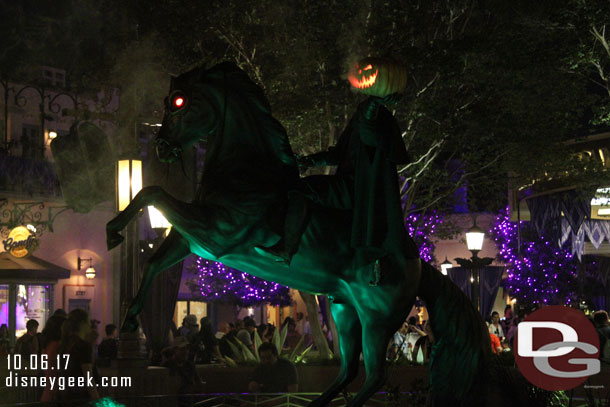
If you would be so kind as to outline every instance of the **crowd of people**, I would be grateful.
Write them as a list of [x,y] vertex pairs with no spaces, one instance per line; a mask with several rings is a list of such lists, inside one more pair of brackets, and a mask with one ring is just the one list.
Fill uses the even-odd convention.
[[198,325],[196,315],[189,315],[184,318],[182,324],[179,328],[173,327],[172,331],[173,345],[165,349],[162,353],[162,363],[165,364],[172,359],[173,351],[179,345],[188,348],[187,359],[195,364],[227,363],[227,357],[233,360],[239,358],[234,353],[234,349],[239,347],[240,342],[254,353],[254,332],[256,331],[263,343],[272,342],[276,329],[279,329],[278,333],[286,327],[287,332],[282,351],[293,351],[301,341],[303,349],[313,342],[308,323],[301,313],[297,313],[297,320],[287,317],[279,328],[272,324],[265,323],[257,325],[254,319],[249,316],[232,322],[220,322],[215,333],[211,321],[208,317],[201,318]]
[[[430,353],[434,338],[428,320],[421,325],[417,317],[413,316],[406,321],[394,335],[389,345],[387,359],[394,362],[405,361],[420,365],[428,362]],[[511,305],[506,305],[503,317],[497,311],[493,311],[486,321],[489,333],[492,353],[498,355],[512,351],[518,324],[529,314],[536,310],[536,308],[526,310],[520,315],[514,312]],[[610,324],[608,313],[602,310],[592,314],[589,318],[598,333],[600,344],[600,352],[599,357],[603,362],[610,363]]]
[[[100,374],[97,367],[108,366],[111,360],[117,357],[118,328],[114,325],[110,324],[105,327],[106,337],[98,344],[99,335],[98,328],[99,321],[89,319],[88,313],[80,308],[67,313],[62,309],[57,309],[47,321],[42,331],[38,332],[39,322],[33,319],[28,320],[26,324],[26,333],[18,338],[13,349],[11,349],[8,334],[8,327],[4,325],[0,326],[0,356],[4,357],[10,354],[19,355],[24,368],[28,367],[30,362],[35,363],[40,366],[41,355],[45,355],[46,369],[39,372],[31,371],[46,376],[48,384],[52,375],[55,379],[55,384],[62,376],[67,383],[69,378],[74,377],[76,381],[81,377],[92,377],[95,384],[99,382]],[[60,390],[57,385],[54,389],[49,385],[42,391],[41,402],[58,402],[78,400],[94,400],[99,398],[98,388],[94,386],[81,387],[77,386],[66,386]],[[69,355],[69,357],[59,357],[57,356]]]
[[[186,315],[180,328],[173,326],[170,335],[170,345],[161,351],[161,365],[169,369],[170,374],[179,378],[179,394],[188,394],[204,392],[203,383],[197,372],[196,364],[229,363],[238,358],[233,352],[240,347],[240,342],[254,353],[255,342],[254,337],[256,331],[262,342],[258,349],[260,365],[253,370],[248,391],[277,392],[294,392],[299,387],[295,365],[281,357],[273,341],[275,331],[286,327],[287,332],[282,351],[290,352],[301,343],[304,348],[313,342],[308,320],[299,312],[296,319],[286,318],[280,327],[264,323],[259,325],[250,317],[232,322],[220,322],[215,333],[210,318],[204,317],[198,321],[195,315]],[[88,374],[99,379],[98,367],[109,367],[118,354],[118,330],[116,324],[105,325],[105,336],[98,344],[99,336],[97,329],[98,321],[91,320],[84,310],[76,309],[68,313],[59,308],[47,321],[42,332],[38,332],[39,324],[35,319],[26,322],[26,332],[16,342],[14,349],[10,348],[7,325],[0,326],[0,357],[10,353],[19,354],[26,365],[32,355],[48,355],[49,367],[43,374],[70,377],[80,377]],[[434,338],[429,321],[420,322],[419,318],[412,316],[396,332],[388,347],[387,359],[394,362],[403,360],[416,364],[428,363]],[[518,316],[508,304],[502,317],[494,310],[487,321],[492,352],[498,355],[512,350],[518,323],[534,309]],[[45,402],[70,400],[95,399],[99,397],[97,387],[67,387],[61,391],[46,387],[40,400]],[[610,323],[607,311],[597,311],[590,318],[599,336],[600,344],[600,359],[610,364]],[[57,355],[70,354],[69,363],[64,367],[53,365]]]
[[[494,354],[499,355],[505,352],[510,352],[514,347],[514,340],[518,325],[525,317],[537,309],[536,307],[524,311],[521,316],[514,312],[511,305],[506,305],[502,319],[497,311],[493,311],[490,317],[487,321],[492,351]],[[610,334],[610,323],[608,313],[603,310],[595,312],[588,318],[594,326],[599,337],[600,347],[599,357],[603,362],[610,363]],[[608,347],[605,345],[608,341]]]
[[[196,315],[189,315],[184,318],[181,327],[172,329],[172,345],[162,350],[162,366],[167,367],[171,375],[179,378],[179,406],[191,406],[194,400],[191,394],[204,392],[204,383],[197,371],[196,364],[223,363],[229,365],[238,356],[234,354],[234,349],[239,349],[240,342],[255,354],[255,340],[254,336],[257,331],[262,343],[258,348],[260,363],[253,371],[248,387],[248,391],[269,393],[284,392],[296,392],[298,388],[297,372],[293,363],[280,357],[276,345],[272,343],[276,327],[271,324],[257,324],[250,316],[234,322],[220,322],[215,334],[209,317],[202,317],[197,325]],[[288,316],[280,328],[286,326],[287,332],[283,350],[289,351],[297,345],[301,338],[301,334],[297,332],[297,322]]]

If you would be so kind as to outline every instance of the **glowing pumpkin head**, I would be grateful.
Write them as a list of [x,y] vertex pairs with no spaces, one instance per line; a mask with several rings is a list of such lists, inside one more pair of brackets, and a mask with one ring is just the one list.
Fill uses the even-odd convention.
[[348,79],[352,87],[361,93],[372,96],[383,97],[396,93],[400,93],[405,90],[407,79],[406,67],[400,63],[389,59],[372,57],[367,57],[355,63],[348,73]]

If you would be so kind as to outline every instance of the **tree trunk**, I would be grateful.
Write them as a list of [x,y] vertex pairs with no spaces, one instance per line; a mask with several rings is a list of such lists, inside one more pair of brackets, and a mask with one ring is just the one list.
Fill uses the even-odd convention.
[[316,346],[322,359],[329,359],[332,357],[332,353],[328,345],[328,343],[323,333],[318,317],[318,306],[314,296],[311,294],[299,290],[300,295],[306,305],[309,323],[313,339]]

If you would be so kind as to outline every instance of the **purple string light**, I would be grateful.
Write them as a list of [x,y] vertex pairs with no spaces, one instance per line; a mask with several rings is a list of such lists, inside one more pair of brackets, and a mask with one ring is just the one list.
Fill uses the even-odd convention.
[[213,300],[233,303],[242,307],[248,307],[267,303],[284,306],[290,305],[292,301],[290,295],[289,288],[276,283],[270,282],[226,266],[220,263],[207,260],[201,258],[197,258],[197,267],[198,271],[197,280],[199,291],[205,301]]
[[496,217],[494,226],[490,231],[497,246],[499,258],[506,264],[508,276],[508,287],[513,295],[521,302],[529,304],[569,305],[576,301],[577,295],[573,288],[577,286],[577,279],[578,263],[569,251],[556,248],[543,236],[539,236],[534,232],[529,224],[521,221],[522,240],[521,245],[521,257],[518,253],[517,224],[509,221],[508,207]]
[[418,247],[419,247],[420,257],[427,262],[432,260],[435,246],[433,242],[430,238],[435,233],[436,227],[443,222],[443,217],[433,210],[431,213],[425,214],[413,213],[408,215],[405,219],[405,226],[409,234],[413,239]]

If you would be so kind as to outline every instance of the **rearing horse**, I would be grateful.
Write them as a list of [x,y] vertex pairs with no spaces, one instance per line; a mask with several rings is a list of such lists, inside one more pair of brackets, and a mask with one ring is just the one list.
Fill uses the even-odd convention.
[[479,378],[486,357],[485,346],[489,340],[484,326],[467,298],[435,269],[419,260],[398,256],[383,272],[383,277],[377,286],[370,286],[373,264],[353,268],[354,251],[350,246],[351,212],[311,205],[310,214],[299,245],[290,266],[271,260],[256,253],[254,245],[272,246],[280,237],[266,225],[285,201],[288,191],[299,175],[285,130],[271,115],[269,105],[262,91],[243,71],[233,64],[222,63],[208,70],[198,68],[172,79],[163,123],[156,141],[159,159],[171,162],[179,158],[181,152],[200,140],[207,141],[204,170],[196,199],[190,204],[168,195],[161,187],[145,187],[134,199],[129,206],[107,225],[107,240],[109,249],[119,244],[123,238],[118,234],[141,209],[148,205],[157,207],[174,226],[161,246],[146,264],[139,292],[131,304],[122,327],[125,332],[137,328],[136,317],[141,310],[154,277],[192,253],[274,282],[316,294],[328,294],[339,337],[341,364],[339,375],[326,391],[310,405],[325,406],[357,375],[360,353],[363,353],[366,375],[365,383],[349,405],[360,406],[384,384],[386,345],[408,315],[417,294],[425,300],[431,315],[432,328],[436,338],[432,358],[431,383],[438,406],[449,400],[471,400],[474,382]]

